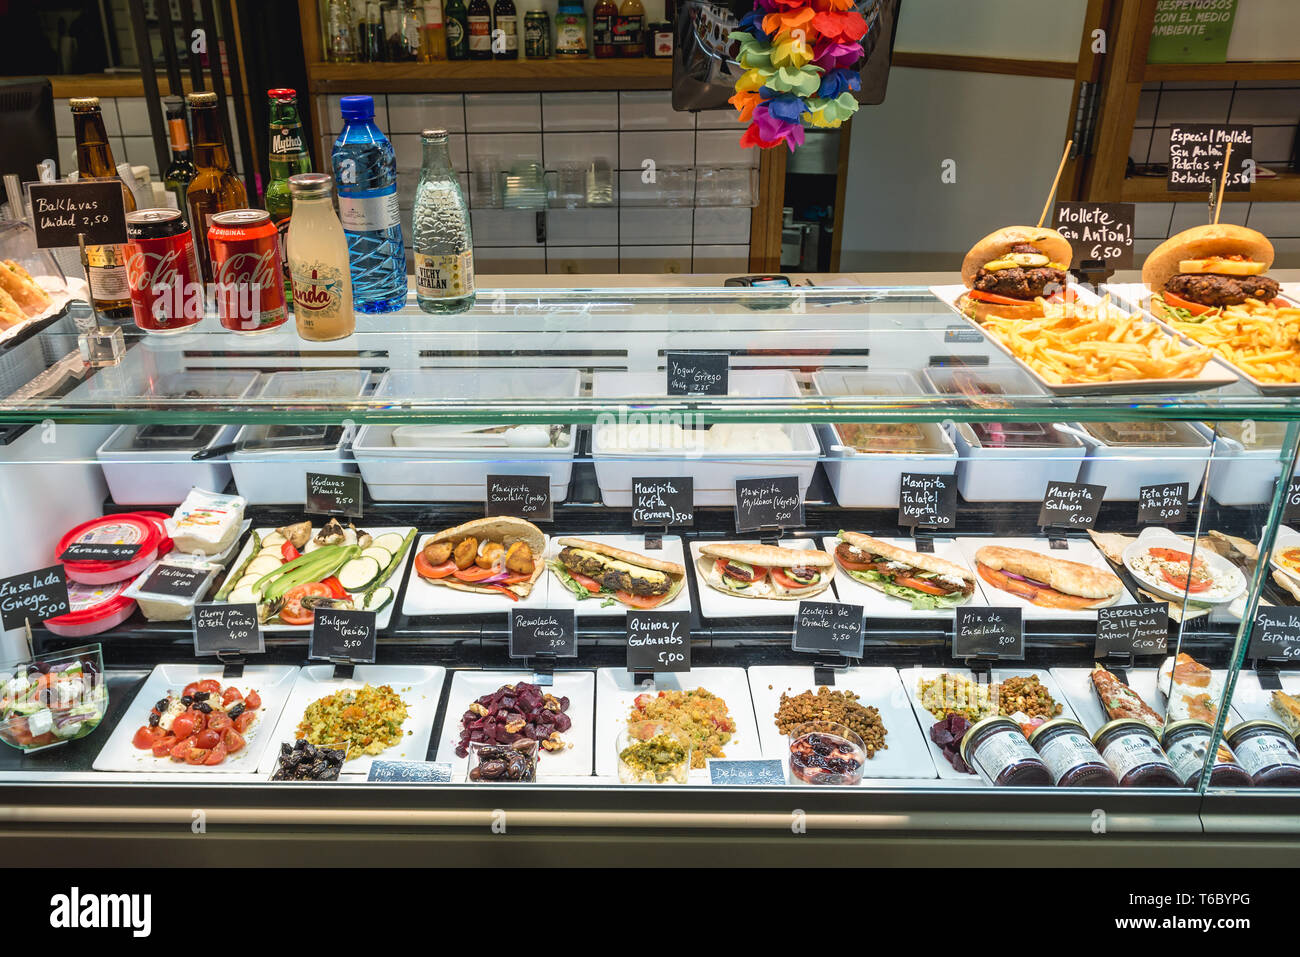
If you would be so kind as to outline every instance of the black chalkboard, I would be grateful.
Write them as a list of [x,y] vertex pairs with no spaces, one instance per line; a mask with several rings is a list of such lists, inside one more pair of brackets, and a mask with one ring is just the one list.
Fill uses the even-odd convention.
[[306,473],[306,512],[360,518],[362,514],[363,494],[363,482],[360,474],[342,474]]
[[956,527],[957,499],[957,485],[956,476],[952,474],[905,473],[900,476],[900,492],[899,525],[911,527],[926,527],[950,530]]
[[530,658],[542,655],[561,657],[577,657],[575,614],[574,609],[510,609],[509,656],[515,658]]
[[753,531],[768,528],[794,528],[804,526],[804,506],[797,475],[763,479],[736,479],[735,523],[737,532]]
[[699,395],[724,396],[728,394],[729,384],[729,355],[725,353],[687,352],[666,352],[665,356],[666,366],[666,390],[668,396],[682,396]]
[[836,653],[845,657],[858,659],[862,657],[864,638],[863,628],[864,606],[825,601],[800,601],[792,643],[792,649],[799,652],[822,653]]
[[958,659],[973,658],[991,658],[1024,659],[1024,639],[1021,609],[1013,607],[976,607],[960,606],[956,608],[953,642],[953,657]]
[[1300,660],[1300,608],[1285,608],[1277,606],[1258,607],[1253,623],[1247,657],[1251,659],[1281,659]]
[[1067,202],[1055,203],[1054,226],[1072,245],[1073,259],[1069,266],[1078,267],[1085,262],[1104,262],[1110,269],[1129,269],[1133,267],[1135,231],[1134,227],[1135,207],[1133,203]]
[[677,477],[655,478],[632,478],[633,504],[632,525],[639,527],[650,526],[657,527],[694,526],[693,478],[689,477]]
[[549,475],[496,475],[490,474],[486,477],[485,490],[485,515],[490,516],[511,516],[533,521],[553,521],[550,479]]
[[334,660],[339,659],[355,662],[373,662],[376,656],[377,638],[376,612],[363,610],[317,608],[314,613],[310,644],[309,657]]
[[65,571],[61,564],[0,579],[0,624],[5,630],[22,627],[29,619],[33,624],[68,613],[70,609]]
[[626,613],[627,671],[638,673],[669,672],[685,672],[691,669],[690,611],[632,610]]
[[111,543],[73,542],[59,556],[59,561],[66,562],[96,561],[111,562],[128,561],[134,559],[142,548],[142,543]]
[[1167,602],[1146,602],[1137,604],[1103,607],[1098,609],[1097,627],[1094,657],[1103,658],[1109,654],[1162,655],[1166,653],[1169,627],[1168,606]]
[[211,568],[162,562],[151,571],[138,588],[139,592],[151,595],[160,595],[189,600],[198,598],[210,579]]
[[37,248],[76,247],[79,234],[84,234],[86,245],[117,245],[126,243],[125,206],[122,181],[113,180],[67,183],[33,184],[30,189]]
[[1105,486],[1053,481],[1048,483],[1039,513],[1038,524],[1044,527],[1089,528],[1094,525],[1105,494]]
[[1187,519],[1189,491],[1188,483],[1167,483],[1141,487],[1139,491],[1138,506],[1138,523],[1163,525],[1179,523]]
[[1283,504],[1281,521],[1286,524],[1300,519],[1300,478],[1293,477],[1288,482],[1285,500]]
[[1254,174],[1253,147],[1253,127],[1247,125],[1174,124],[1170,127],[1169,160],[1166,189],[1171,192],[1184,191],[1207,192],[1212,189],[1218,191],[1227,142],[1232,141],[1232,153],[1225,191],[1230,192],[1250,191]]
[[231,604],[227,603],[196,604],[193,616],[193,634],[196,657],[228,652],[261,653],[264,649],[264,643],[258,620],[256,603]]

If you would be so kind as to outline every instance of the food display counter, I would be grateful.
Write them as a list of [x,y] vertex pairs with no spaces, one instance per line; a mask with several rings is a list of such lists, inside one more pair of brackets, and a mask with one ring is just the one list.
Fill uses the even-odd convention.
[[[1280,859],[1300,845],[1300,674],[1289,661],[1300,643],[1300,542],[1290,517],[1300,406],[1215,369],[1192,384],[1131,379],[1089,392],[1052,387],[933,291],[917,285],[776,289],[699,288],[485,289],[467,314],[360,316],[354,336],[321,345],[284,332],[237,337],[208,318],[181,336],[133,336],[117,364],[89,370],[73,357],[0,403],[0,492],[11,540],[1,567],[0,834],[13,845],[68,840],[70,860],[111,861],[128,835],[158,860],[182,860],[200,818],[212,859],[413,862],[471,847],[486,860],[525,852],[551,862],[690,859],[860,861],[864,848],[896,862],[952,848],[977,856],[1051,844],[1063,860],[1185,861],[1210,842]],[[76,352],[76,334],[49,328],[47,355]],[[528,851],[491,844],[500,828],[529,835]],[[679,389],[686,368],[708,385]]]

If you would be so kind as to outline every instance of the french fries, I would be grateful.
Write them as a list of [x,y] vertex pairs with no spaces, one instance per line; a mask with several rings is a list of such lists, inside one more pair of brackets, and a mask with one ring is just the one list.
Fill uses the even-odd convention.
[[1261,382],[1275,384],[1300,382],[1300,307],[1276,305],[1248,299],[1244,304],[1223,307],[1217,315],[1208,315],[1200,321],[1169,321],[1169,325],[1180,333],[1211,349],[1242,371]]
[[1045,317],[1029,320],[988,317],[982,327],[1046,380],[1056,385],[1171,378],[1192,378],[1198,375],[1212,356],[1208,348],[1183,344],[1138,314],[1131,314],[1109,303],[1109,298],[1096,306],[1069,300],[1062,303],[1043,302]]

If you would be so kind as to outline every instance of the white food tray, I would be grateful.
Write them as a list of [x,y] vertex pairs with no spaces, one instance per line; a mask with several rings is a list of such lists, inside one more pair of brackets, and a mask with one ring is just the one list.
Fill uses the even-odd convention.
[[[605,607],[605,599],[600,597],[580,600],[557,579],[553,570],[549,566],[544,573],[547,583],[545,608],[573,608],[578,616],[623,617],[631,608],[617,601]],[[663,550],[647,551],[644,546],[644,535],[617,535],[577,533],[560,537],[581,539],[618,548],[680,565],[685,569],[686,563],[682,539],[676,535],[663,536]],[[689,581],[685,581],[679,593],[670,601],[656,606],[655,611],[690,611],[691,606]],[[557,559],[562,549],[555,538],[548,541],[547,560]]]
[[[842,603],[863,605],[866,619],[880,618],[954,619],[956,609],[915,610],[910,603],[853,579],[837,562],[833,587]],[[973,568],[952,539],[934,539],[934,556],[966,568],[974,574]],[[984,606],[986,602],[976,575],[975,591],[964,605],[972,607]],[[906,549],[915,551],[915,540],[908,538],[882,538],[877,540]],[[836,537],[825,537],[821,541],[822,549],[833,556],[840,539]]]
[[[699,591],[701,616],[710,618],[794,617],[798,611],[799,600],[746,598],[728,594],[718,590],[705,582],[696,565],[701,556],[700,551],[701,547],[714,544],[760,544],[757,540],[744,541],[732,539],[717,541],[695,539],[690,542],[690,561]],[[816,550],[816,541],[812,539],[782,539],[779,545],[784,548]],[[829,588],[805,600],[814,601],[836,601],[835,585],[841,577],[837,571]]]
[[[412,560],[412,570],[402,606],[403,615],[412,616],[427,616],[431,615],[458,616],[504,613],[515,607],[547,608],[547,596],[552,574],[545,569],[527,597],[514,601],[497,592],[488,593],[466,592],[426,581],[415,571]],[[419,553],[436,533],[418,536],[412,547],[413,555]]]
[[[1285,727],[1280,717],[1271,706],[1271,691],[1263,689],[1260,685],[1258,675],[1255,671],[1243,669],[1238,676],[1231,701],[1232,712],[1242,721],[1257,720],[1268,720]],[[1281,671],[1278,676],[1283,692],[1293,697],[1300,697],[1300,672],[1290,671]],[[1235,726],[1230,721],[1228,727]]]
[[[1057,667],[1050,669],[1052,676],[1064,691],[1069,704],[1073,709],[1077,718],[1091,736],[1110,720],[1103,710],[1094,691],[1091,676],[1093,668],[1084,667]],[[1149,706],[1159,714],[1163,714],[1164,697],[1157,694],[1158,668],[1145,667],[1126,670],[1129,687]]]

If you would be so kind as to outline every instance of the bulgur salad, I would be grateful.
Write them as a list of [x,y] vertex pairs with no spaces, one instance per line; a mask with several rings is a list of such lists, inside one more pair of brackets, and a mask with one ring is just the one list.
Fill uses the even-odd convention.
[[708,758],[725,758],[724,746],[729,742],[736,729],[736,723],[730,714],[725,700],[702,688],[689,691],[664,690],[654,694],[646,693],[637,696],[628,718],[628,727],[633,737],[645,737],[637,734],[638,727],[645,724],[670,726],[686,735],[691,742],[691,767],[695,769],[706,768]]
[[312,702],[305,710],[295,735],[315,745],[346,745],[346,759],[351,760],[366,755],[377,755],[400,742],[404,735],[402,726],[409,713],[406,703],[390,685],[373,686],[368,683],[359,689],[343,689]]

